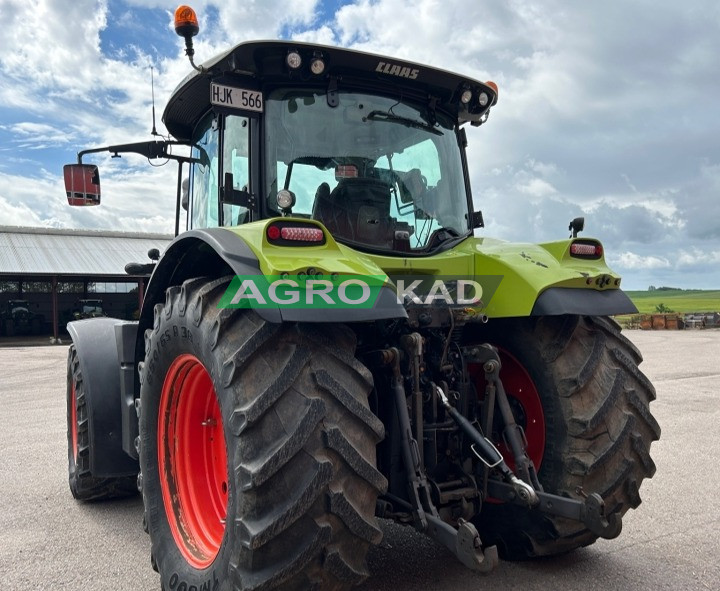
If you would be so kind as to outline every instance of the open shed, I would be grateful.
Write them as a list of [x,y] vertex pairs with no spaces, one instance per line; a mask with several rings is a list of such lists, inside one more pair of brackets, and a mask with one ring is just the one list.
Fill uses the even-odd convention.
[[[57,339],[64,330],[67,322],[85,314],[99,314],[126,319],[135,318],[142,302],[147,277],[128,275],[123,267],[130,262],[149,263],[148,251],[155,247],[162,253],[172,239],[172,235],[123,232],[0,226],[0,336],[23,332],[50,335]],[[20,323],[20,312],[33,320]],[[99,305],[85,305],[88,300],[101,301]]]

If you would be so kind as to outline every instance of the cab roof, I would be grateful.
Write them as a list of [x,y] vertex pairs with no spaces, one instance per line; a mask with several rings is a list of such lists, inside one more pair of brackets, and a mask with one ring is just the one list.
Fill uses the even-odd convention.
[[[379,93],[402,94],[406,97],[425,102],[450,114],[459,124],[480,122],[489,108],[497,102],[497,92],[492,86],[452,72],[399,59],[341,48],[299,42],[274,40],[243,42],[209,60],[202,65],[203,72],[194,71],[183,80],[173,93],[164,111],[163,120],[169,132],[180,141],[189,141],[193,130],[210,106],[210,85],[213,80],[253,90],[263,90],[269,86],[337,86],[337,90],[342,91],[344,87],[361,88]],[[290,51],[296,51],[302,58],[302,67],[293,71],[287,66],[286,59]],[[325,68],[321,75],[313,75],[309,69],[309,62],[317,56],[324,60]],[[464,103],[459,99],[466,89],[472,92],[472,101]],[[477,98],[484,92],[487,96],[486,105],[480,105]]]

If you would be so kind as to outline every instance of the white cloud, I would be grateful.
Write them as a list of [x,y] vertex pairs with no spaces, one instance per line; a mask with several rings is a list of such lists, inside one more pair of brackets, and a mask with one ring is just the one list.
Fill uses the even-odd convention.
[[519,192],[534,197],[545,197],[557,193],[557,191],[551,184],[544,180],[539,178],[534,178],[524,183],[518,184],[517,188]]
[[[31,209],[26,203],[13,201],[0,194],[0,207],[3,212],[2,225],[17,226],[28,226],[32,227],[45,225],[36,212]],[[0,182],[5,180],[4,175],[0,175]]]
[[641,269],[661,269],[670,268],[672,265],[670,261],[663,257],[655,256],[642,256],[632,252],[626,251],[617,256],[611,258],[612,262],[622,269],[630,270]]
[[[716,102],[720,87],[716,73],[720,44],[720,6],[709,0],[647,5],[618,2],[568,4],[557,0],[484,3],[450,0],[354,0],[327,14],[318,0],[200,0],[193,4],[201,21],[201,34],[194,39],[198,63],[242,40],[289,35],[297,40],[346,45],[437,66],[500,83],[500,98],[486,125],[467,130],[474,201],[483,209],[488,226],[483,233],[513,240],[546,240],[564,237],[569,219],[586,215],[586,234],[602,238],[608,253],[623,253],[612,260],[645,282],[645,270],[676,272],[705,265],[705,273],[686,280],[711,282],[720,276],[720,162],[716,153],[720,124]],[[102,227],[136,227],[168,232],[174,210],[174,171],[149,169],[140,159],[125,158],[120,162],[101,158],[104,194],[102,208],[71,209],[65,206],[59,166],[80,148],[149,139],[150,121],[149,65],[154,64],[158,129],[163,106],[177,84],[190,70],[181,41],[172,30],[173,5],[164,0],[32,0],[0,0],[4,31],[0,63],[0,222]],[[111,31],[117,40],[137,22],[136,14],[153,9],[165,25],[146,40],[106,43]],[[26,177],[15,170],[31,170]]]
[[704,252],[696,248],[689,250],[682,250],[676,260],[676,264],[678,267],[714,264],[720,263],[720,250],[707,252]]
[[299,32],[295,32],[291,37],[295,40],[303,42],[311,42],[326,45],[332,45],[337,43],[337,41],[335,33],[330,26],[324,25],[319,28],[312,30]]
[[0,225],[23,226],[42,226],[64,228],[84,228],[143,231],[170,233],[174,232],[175,190],[176,169],[169,167],[159,170],[145,166],[138,170],[131,167],[119,173],[116,169],[125,167],[116,163],[108,162],[101,166],[102,204],[98,207],[71,207],[67,205],[62,177],[45,171],[36,179],[0,172]]
[[75,135],[64,130],[60,129],[48,124],[35,122],[22,122],[16,124],[0,127],[15,135],[14,143],[19,144],[13,148],[13,150],[21,148],[38,149],[46,148],[51,146],[66,145],[77,140]]

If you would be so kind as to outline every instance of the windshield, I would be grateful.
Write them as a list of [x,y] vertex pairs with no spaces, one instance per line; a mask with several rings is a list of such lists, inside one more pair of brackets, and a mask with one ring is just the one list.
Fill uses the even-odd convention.
[[82,312],[86,314],[95,313],[102,313],[102,300],[88,300],[81,303],[82,307]]
[[349,243],[381,250],[416,251],[432,248],[441,242],[469,232],[468,204],[459,148],[452,122],[439,113],[434,118],[427,110],[390,98],[351,92],[338,93],[338,106],[330,107],[325,91],[283,89],[272,92],[266,101],[266,193],[270,210],[281,213],[277,205],[277,192],[285,188],[295,194],[295,203],[291,211],[292,216],[311,217],[323,222],[336,239]]

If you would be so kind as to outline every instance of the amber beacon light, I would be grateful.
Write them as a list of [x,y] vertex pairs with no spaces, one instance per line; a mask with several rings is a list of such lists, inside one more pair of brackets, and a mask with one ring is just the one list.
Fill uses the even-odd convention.
[[176,33],[185,39],[185,46],[186,53],[193,68],[202,73],[204,70],[202,66],[199,67],[194,64],[194,51],[192,37],[198,34],[199,30],[199,26],[197,16],[194,10],[190,7],[186,5],[181,5],[175,10],[174,21],[174,25]]
[[182,5],[176,9],[174,17],[174,26],[177,34],[185,38],[191,37],[197,35],[199,31],[199,28],[197,16],[194,10],[190,6]]

